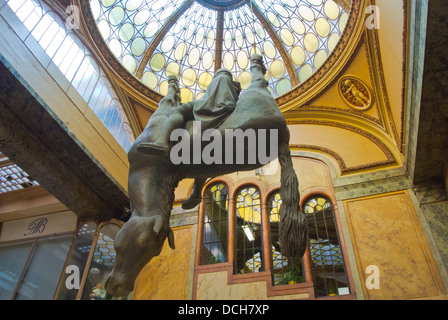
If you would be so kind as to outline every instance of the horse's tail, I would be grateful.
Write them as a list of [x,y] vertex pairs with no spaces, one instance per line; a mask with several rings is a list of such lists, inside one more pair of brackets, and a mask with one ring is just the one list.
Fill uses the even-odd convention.
[[294,257],[301,258],[304,254],[307,246],[308,236],[308,228],[306,219],[304,214],[300,209],[300,201],[299,184],[298,179],[294,170],[288,143],[289,139],[282,141],[279,146],[279,160],[281,168],[281,188],[280,192],[282,201],[279,214],[280,214],[279,231],[280,244],[282,255],[286,257]]

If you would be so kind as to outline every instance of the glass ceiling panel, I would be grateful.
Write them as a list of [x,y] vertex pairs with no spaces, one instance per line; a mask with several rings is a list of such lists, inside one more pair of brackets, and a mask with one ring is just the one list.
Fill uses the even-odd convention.
[[[284,94],[310,77],[325,61],[336,46],[347,23],[348,13],[338,4],[338,0],[264,0],[242,1],[140,0],[93,0],[91,3],[92,11],[100,32],[113,53],[129,72],[136,76],[149,87],[165,96],[167,89],[167,77],[172,74],[177,75],[180,81],[182,103],[201,97],[217,69],[224,67],[230,70],[236,80],[240,81],[243,89],[249,85],[251,78],[249,67],[249,59],[254,50],[262,54],[268,69],[266,78],[269,82],[269,89],[274,97]],[[218,34],[219,26],[222,25],[222,33]],[[217,39],[221,39],[222,43],[217,44]],[[216,55],[220,55],[222,59],[216,59]],[[226,9],[226,2],[230,6]]]

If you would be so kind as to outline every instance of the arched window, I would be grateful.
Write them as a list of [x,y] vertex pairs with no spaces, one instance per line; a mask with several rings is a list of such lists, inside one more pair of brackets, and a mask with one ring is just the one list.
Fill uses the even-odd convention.
[[340,295],[349,293],[349,284],[343,256],[343,254],[332,203],[329,199],[323,196],[316,196],[309,199],[304,203],[303,210],[307,217],[309,229],[309,247],[311,262],[311,267],[316,297]]
[[98,237],[96,243],[91,262],[90,263],[89,270],[85,276],[85,280],[81,298],[83,300],[106,300],[106,293],[104,287],[106,281],[112,271],[113,266],[115,262],[116,253],[114,247],[114,240],[120,228],[117,224],[109,223],[104,225],[100,228]]
[[247,186],[240,189],[237,193],[235,199],[235,239],[234,274],[239,274],[259,272],[264,270],[263,233],[261,205],[261,201],[260,192],[258,188],[254,186]]
[[228,189],[226,184],[222,183],[216,183],[206,189],[203,201],[203,211],[202,240],[200,260],[200,264],[203,265],[226,262],[228,261]]
[[69,31],[59,17],[41,1],[35,0],[6,0],[9,6],[28,30],[30,35],[36,40],[51,60],[89,106],[125,151],[129,149],[134,139],[127,117],[118,99],[116,94],[104,73],[75,34]]
[[[97,227],[97,223],[92,221],[86,223],[82,225],[77,234],[76,240],[72,249],[70,259],[67,265],[72,266],[77,266],[79,269],[79,274],[81,275],[84,273],[85,269],[91,249],[93,240],[94,240]],[[62,283],[65,285],[60,286],[60,290],[57,299],[62,300],[75,300],[78,293],[78,289],[68,289],[65,284],[68,277],[71,276],[71,273],[66,273],[63,275],[63,279]]]
[[269,220],[270,236],[271,253],[272,285],[280,285],[300,283],[305,281],[304,270],[301,259],[282,256],[279,241],[279,213],[282,202],[279,190],[278,191],[270,195],[267,202],[267,207]]

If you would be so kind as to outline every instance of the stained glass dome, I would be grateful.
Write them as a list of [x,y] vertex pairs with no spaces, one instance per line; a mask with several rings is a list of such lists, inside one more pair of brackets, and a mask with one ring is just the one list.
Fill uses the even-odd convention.
[[228,68],[244,90],[250,84],[249,59],[253,52],[261,53],[268,68],[266,78],[269,82],[269,89],[274,97],[280,96],[308,79],[325,61],[336,46],[347,23],[351,0],[196,0],[91,0],[91,7],[94,19],[103,38],[113,54],[129,72],[150,88],[164,95],[167,91],[167,76],[176,75],[180,80],[182,103],[202,97],[216,70],[223,67]]

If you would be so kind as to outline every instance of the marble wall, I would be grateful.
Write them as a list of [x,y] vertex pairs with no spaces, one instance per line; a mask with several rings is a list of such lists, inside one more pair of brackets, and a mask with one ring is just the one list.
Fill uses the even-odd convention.
[[[419,220],[408,192],[407,190],[348,200],[344,201],[344,207],[348,223],[362,287],[365,299],[406,299],[441,298],[446,296],[442,281],[425,237]],[[379,288],[372,288],[368,283],[373,283],[372,272],[368,270],[369,265],[377,267]]]
[[188,293],[191,244],[193,233],[193,226],[175,228],[173,229],[175,240],[176,250],[170,249],[167,242],[165,244],[160,255],[152,259],[144,268],[136,280],[133,295],[133,300],[183,300],[188,298]]

